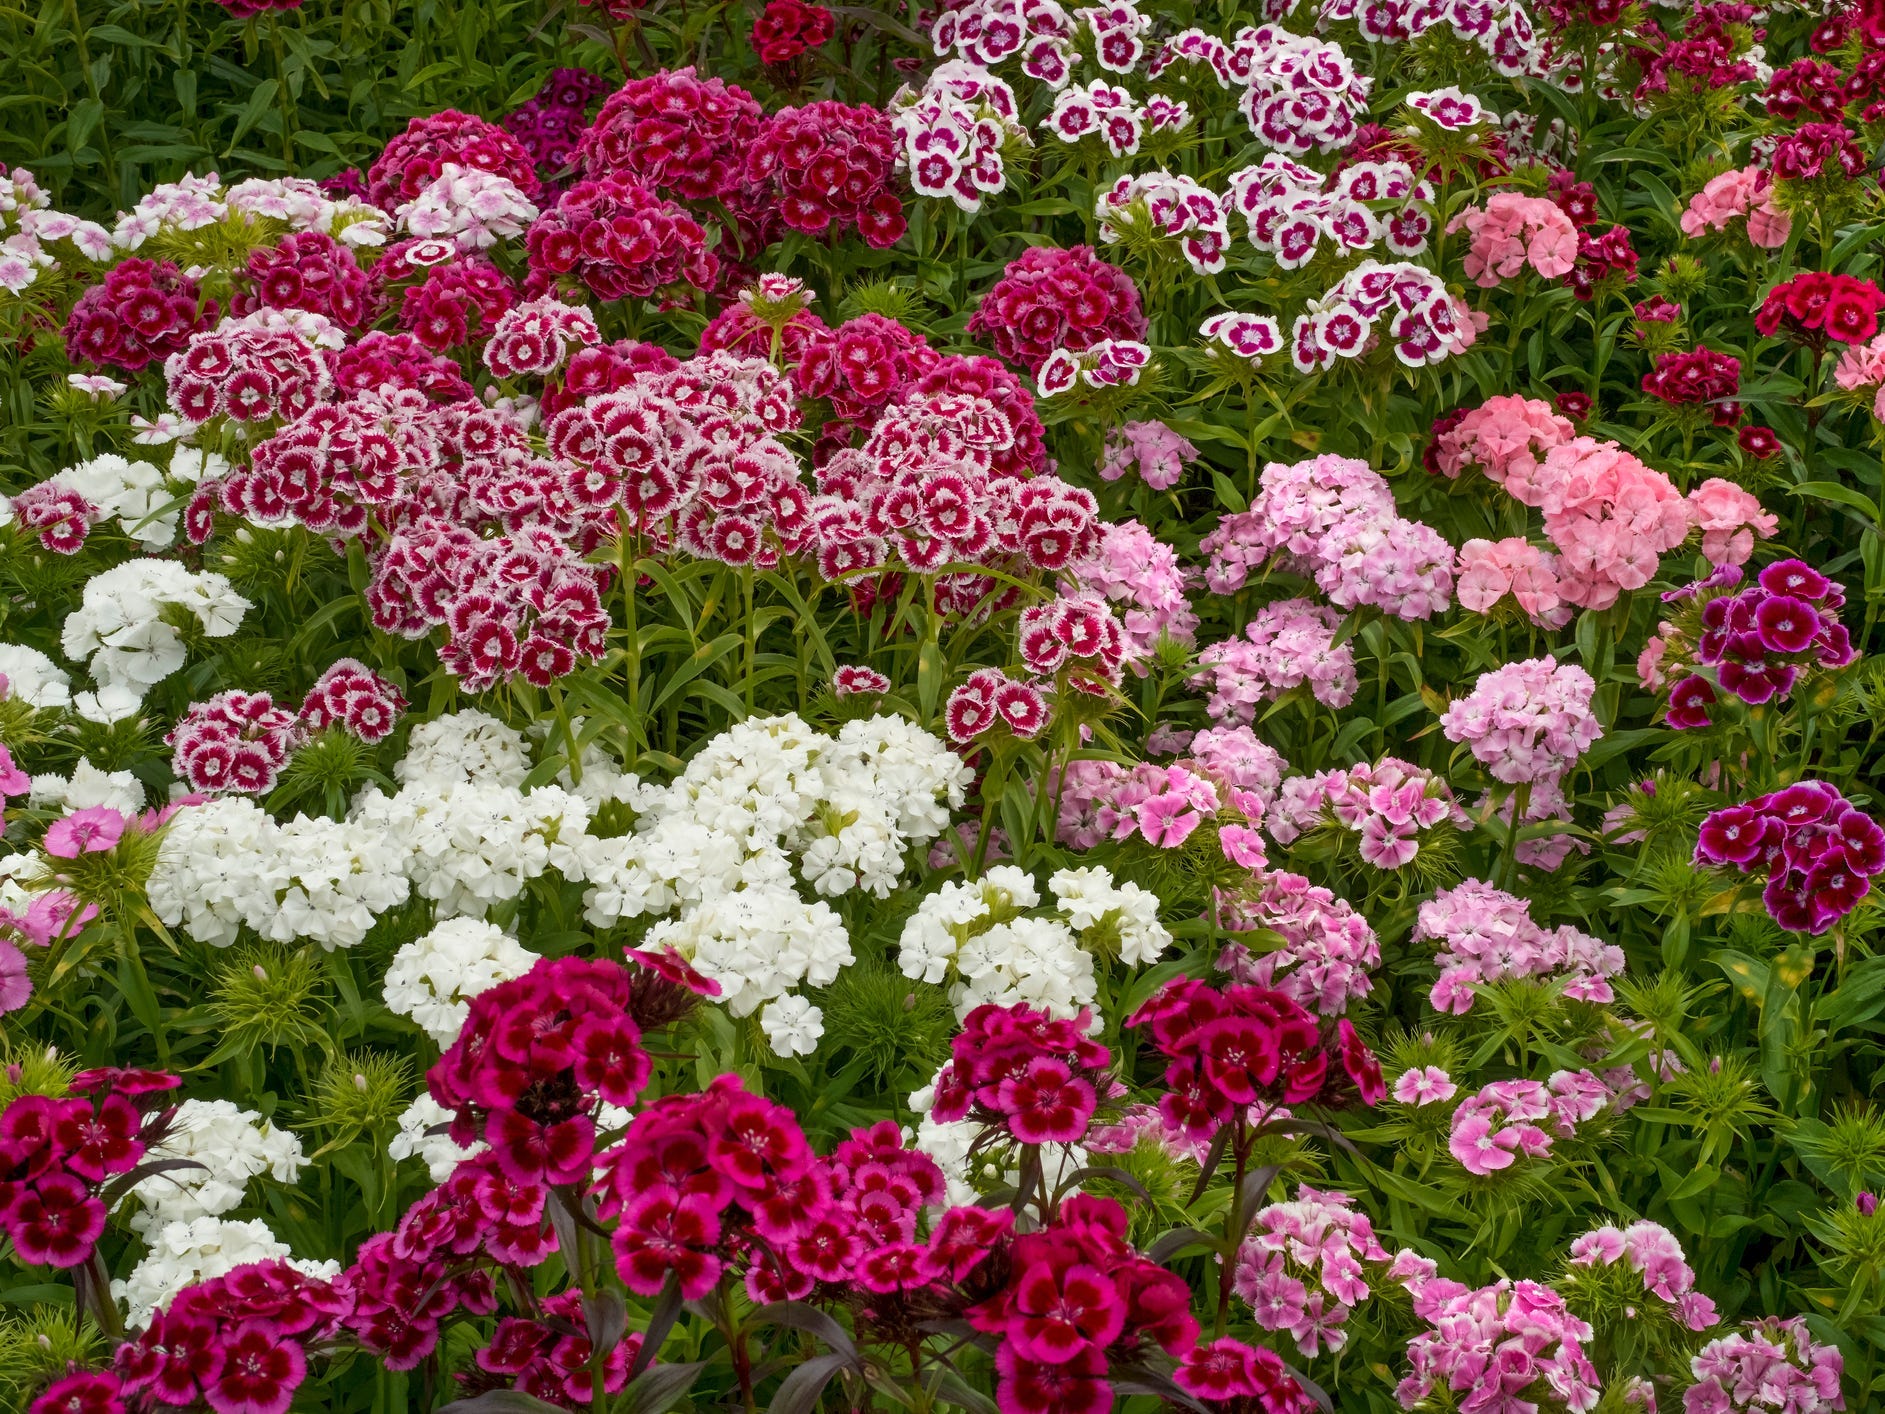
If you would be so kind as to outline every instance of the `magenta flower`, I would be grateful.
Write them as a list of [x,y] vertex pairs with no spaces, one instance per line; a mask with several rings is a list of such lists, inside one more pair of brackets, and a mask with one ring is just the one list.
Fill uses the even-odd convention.
[[[17,766],[5,745],[0,743],[0,798],[25,795],[31,788],[30,778]],[[0,699],[5,694],[0,691]]]
[[115,847],[122,835],[127,822],[121,813],[109,807],[93,806],[76,811],[56,822],[48,829],[42,845],[46,852],[57,857],[71,859],[85,853],[105,851]]
[[1133,814],[1141,832],[1150,843],[1165,848],[1177,847],[1187,839],[1201,821],[1201,817],[1184,796],[1173,793],[1153,797],[1138,803]]
[[25,957],[13,943],[0,938],[0,1015],[17,1010],[25,1004],[32,990],[28,975]]
[[1449,1148],[1455,1159],[1471,1173],[1481,1176],[1509,1167],[1514,1161],[1514,1152],[1518,1146],[1518,1135],[1510,1130],[1493,1131],[1491,1119],[1482,1112],[1456,1118],[1449,1141]]

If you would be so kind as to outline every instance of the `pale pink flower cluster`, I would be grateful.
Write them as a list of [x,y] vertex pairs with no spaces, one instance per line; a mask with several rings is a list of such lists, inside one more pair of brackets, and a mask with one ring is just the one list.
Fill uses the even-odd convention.
[[[1517,842],[1514,854],[1520,864],[1549,872],[1557,870],[1573,851],[1583,854],[1590,853],[1590,842],[1568,832],[1537,835]],[[1549,821],[1570,826],[1571,806],[1563,791],[1561,781],[1542,780],[1534,782],[1520,824],[1529,825]],[[1493,815],[1509,827],[1516,804],[1515,795],[1509,795],[1498,803]]]
[[1379,869],[1400,869],[1417,857],[1423,833],[1449,821],[1462,829],[1471,824],[1444,780],[1419,767],[1391,756],[1371,765],[1365,763],[1285,780],[1264,823],[1270,836],[1285,847],[1304,833],[1328,823],[1359,835],[1359,852],[1363,861]]
[[1717,1322],[1718,1314],[1713,1300],[1694,1289],[1695,1276],[1675,1235],[1659,1224],[1642,1219],[1624,1228],[1606,1224],[1573,1240],[1567,1257],[1571,1267],[1607,1267],[1623,1262],[1642,1277],[1644,1292],[1674,1307],[1676,1318],[1692,1331],[1703,1331]]
[[1465,274],[1482,287],[1491,288],[1520,274],[1528,264],[1541,276],[1553,280],[1568,274],[1576,265],[1579,247],[1578,228],[1558,205],[1551,200],[1507,191],[1492,194],[1483,209],[1469,208],[1448,224],[1449,234],[1464,228],[1471,238],[1464,264]]
[[1076,850],[1088,850],[1107,840],[1122,842],[1137,835],[1162,849],[1179,847],[1203,821],[1216,815],[1221,805],[1218,791],[1210,780],[1184,767],[1142,763],[1130,768],[1111,761],[1079,760],[1067,764],[1056,787],[1059,800],[1057,839]]
[[1239,1248],[1233,1279],[1235,1293],[1251,1307],[1255,1323],[1264,1330],[1287,1332],[1305,1358],[1339,1350],[1347,1343],[1346,1319],[1371,1295],[1369,1263],[1386,1266],[1391,1260],[1365,1213],[1358,1211],[1346,1193],[1320,1191],[1304,1184],[1294,1200],[1269,1204],[1256,1214],[1252,1231]]
[[1189,763],[1225,787],[1232,804],[1253,823],[1259,822],[1275,798],[1288,764],[1278,752],[1257,737],[1250,725],[1232,725],[1205,729],[1191,736],[1188,745],[1177,748],[1188,753]]
[[1691,506],[1665,475],[1650,468],[1618,445],[1580,436],[1548,452],[1533,480],[1507,479],[1506,489],[1523,503],[1542,509],[1545,533],[1559,551],[1560,593],[1572,605],[1603,610],[1615,602],[1620,591],[1642,588],[1656,574],[1660,555],[1681,545],[1691,530]]
[[1452,1116],[1448,1146],[1451,1154],[1469,1173],[1483,1177],[1512,1166],[1519,1157],[1542,1158],[1549,1154],[1558,1138],[1573,1138],[1578,1126],[1596,1118],[1612,1101],[1611,1091],[1589,1070],[1560,1070],[1543,1082],[1523,1078],[1492,1082],[1460,1103]]
[[1447,740],[1467,744],[1476,758],[1496,780],[1511,784],[1558,780],[1603,733],[1591,706],[1596,683],[1583,668],[1544,657],[1504,664],[1479,676],[1470,694],[1453,702],[1439,720]]
[[1770,538],[1778,531],[1778,516],[1763,510],[1759,499],[1744,489],[1721,478],[1709,478],[1688,494],[1693,523],[1703,532],[1701,548],[1704,555],[1713,565],[1745,565],[1751,556],[1756,538]]
[[1489,613],[1508,593],[1528,619],[1542,627],[1561,628],[1571,620],[1574,608],[1560,596],[1557,557],[1517,535],[1496,541],[1479,538],[1466,541],[1459,549],[1455,593],[1461,607],[1473,613]]
[[1412,1285],[1415,1314],[1432,1328],[1407,1344],[1411,1370],[1395,1393],[1403,1409],[1415,1409],[1438,1387],[1447,1391],[1451,1407],[1480,1414],[1515,1414],[1547,1408],[1589,1413],[1600,1398],[1599,1376],[1583,1350],[1593,1328],[1570,1312],[1560,1294],[1539,1282],[1502,1280],[1477,1290],[1437,1278]]
[[1188,646],[1195,640],[1198,618],[1185,595],[1188,572],[1180,562],[1175,550],[1134,519],[1106,526],[1092,555],[1072,566],[1069,572],[1078,589],[1099,594],[1123,609],[1122,624],[1127,642],[1126,662],[1139,662],[1150,656],[1162,635]]
[[1338,710],[1352,702],[1358,687],[1352,646],[1332,641],[1342,617],[1326,606],[1298,597],[1267,605],[1246,625],[1245,635],[1208,646],[1198,655],[1202,670],[1193,680],[1193,686],[1208,689],[1207,710],[1217,722],[1251,723],[1260,704],[1306,683],[1317,701]]
[[1836,1346],[1814,1342],[1803,1318],[1766,1317],[1748,1323],[1744,1329],[1707,1343],[1691,1360],[1691,1371],[1697,1382],[1684,1392],[1684,1414],[1831,1414],[1846,1407],[1841,1388],[1843,1358]]
[[1255,953],[1237,941],[1226,945],[1216,965],[1239,982],[1277,989],[1305,1008],[1328,1017],[1341,1016],[1353,1002],[1372,992],[1371,973],[1380,964],[1379,938],[1365,917],[1333,893],[1298,874],[1278,870],[1265,873],[1255,899],[1220,901],[1220,923],[1234,931],[1261,928],[1282,936],[1283,946]]
[[1150,489],[1162,491],[1176,485],[1182,477],[1185,466],[1197,458],[1198,452],[1192,443],[1159,420],[1128,422],[1108,430],[1098,471],[1103,480],[1115,482],[1133,470]]
[[1419,908],[1412,940],[1441,944],[1434,959],[1441,971],[1429,994],[1434,1009],[1461,1016],[1473,1009],[1476,986],[1516,978],[1549,978],[1562,981],[1563,994],[1581,1002],[1608,1003],[1615,999],[1609,980],[1625,970],[1624,951],[1565,924],[1547,931],[1532,920],[1525,901],[1480,880],[1470,880],[1440,892]]
[[1494,482],[1502,485],[1516,472],[1523,481],[1535,477],[1542,454],[1575,438],[1575,427],[1543,401],[1518,395],[1497,395],[1467,413],[1436,439],[1435,451],[1438,468],[1451,479],[1469,466],[1477,465]]
[[1772,192],[1772,174],[1758,163],[1712,177],[1690,201],[1679,222],[1683,233],[1691,238],[1726,230],[1734,220],[1747,217],[1747,236],[1752,244],[1763,249],[1778,249],[1785,245],[1791,231],[1792,217],[1775,204]]
[[1885,334],[1880,334],[1867,343],[1846,345],[1834,370],[1834,379],[1839,388],[1848,391],[1885,384]]
[[1279,553],[1289,555],[1289,568],[1310,576],[1336,606],[1347,609],[1371,605],[1402,619],[1424,619],[1449,607],[1455,558],[1451,546],[1429,526],[1400,517],[1386,480],[1358,459],[1325,455],[1294,464],[1270,463],[1263,472],[1257,497],[1246,512],[1224,516],[1199,547],[1210,556],[1205,582],[1217,593],[1233,593],[1247,582],[1251,572]]
[[538,208],[506,177],[480,169],[448,162],[440,168],[440,174],[411,202],[400,207],[396,214],[401,227],[413,237],[454,241],[460,251],[480,251],[523,235],[538,215]]
[[1092,1128],[1080,1144],[1088,1153],[1113,1155],[1130,1153],[1144,1140],[1161,1147],[1171,1158],[1201,1163],[1207,1158],[1211,1145],[1210,1139],[1193,1134],[1165,1117],[1159,1107],[1147,1104],[1134,1104],[1126,1107],[1113,1123]]

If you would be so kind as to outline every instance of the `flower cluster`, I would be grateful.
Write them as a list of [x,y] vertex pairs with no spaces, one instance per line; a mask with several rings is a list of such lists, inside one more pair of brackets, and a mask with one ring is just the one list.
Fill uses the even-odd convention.
[[1849,913],[1870,891],[1872,877],[1885,871],[1885,830],[1828,784],[1809,780],[1710,813],[1699,829],[1695,853],[1696,863],[1733,868],[1748,874],[1760,869],[1768,874],[1762,901],[1782,928],[1819,935]]
[[1677,729],[1709,726],[1708,708],[1718,702],[1717,688],[1752,706],[1788,697],[1802,669],[1839,669],[1852,663],[1857,655],[1838,613],[1845,601],[1843,589],[1800,560],[1788,559],[1765,565],[1755,582],[1733,593],[1717,593],[1702,603],[1692,653],[1693,664],[1713,669],[1712,680],[1692,671],[1671,686],[1666,720]]
[[1449,705],[1440,720],[1446,739],[1465,744],[1493,778],[1509,785],[1531,785],[1559,780],[1604,732],[1593,709],[1594,681],[1583,668],[1543,658],[1510,663],[1479,676],[1469,693]]
[[1513,979],[1543,979],[1566,998],[1589,1003],[1607,1003],[1615,1000],[1610,980],[1624,971],[1624,952],[1567,924],[1546,930],[1534,922],[1524,900],[1477,879],[1445,889],[1420,906],[1412,939],[1439,944],[1434,961],[1441,970],[1430,991],[1429,1000],[1435,1010],[1463,1016],[1473,1009],[1479,988]]
[[1379,869],[1403,869],[1420,853],[1422,835],[1443,825],[1462,827],[1469,823],[1443,779],[1398,758],[1384,757],[1380,762],[1285,779],[1264,818],[1265,830],[1280,844],[1287,846],[1306,833],[1328,825],[1359,835],[1358,847],[1361,860]]
[[1147,332],[1139,291],[1126,274],[1097,257],[1089,247],[1062,248],[1039,246],[1030,248],[1004,269],[1002,276],[981,300],[967,326],[969,334],[985,338],[998,356],[1037,375],[1043,362],[1057,349],[1083,353],[1102,340],[1142,340]]

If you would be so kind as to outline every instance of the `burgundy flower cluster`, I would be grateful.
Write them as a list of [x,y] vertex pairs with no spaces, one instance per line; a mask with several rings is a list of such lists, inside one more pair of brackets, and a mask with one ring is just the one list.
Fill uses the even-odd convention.
[[1694,672],[1673,684],[1666,720],[1672,728],[1684,729],[1710,726],[1708,708],[1717,702],[1716,686],[1755,706],[1790,694],[1801,667],[1841,668],[1856,660],[1857,652],[1837,614],[1845,601],[1843,589],[1800,560],[1788,559],[1765,566],[1756,582],[1734,594],[1717,595],[1703,604],[1694,661],[1715,668],[1715,684]]
[[[803,329],[801,347],[792,370],[793,385],[801,397],[825,399],[831,406],[834,421],[826,423],[822,436],[829,443],[847,441],[854,428],[869,425],[889,402],[903,393],[940,357],[921,335],[883,314],[865,313],[834,328],[787,325],[791,333]],[[766,357],[763,348],[755,356]]]
[[[1371,1106],[1387,1093],[1379,1065],[1345,1018],[1337,1022],[1332,1037],[1324,1038],[1316,1018],[1282,992],[1245,983],[1216,988],[1196,979],[1178,977],[1128,1020],[1127,1026],[1149,1027],[1154,1044],[1167,1061],[1160,1110],[1169,1128],[1208,1141],[1222,1125],[1239,1121],[1254,1107],[1336,1102],[1353,1095]],[[1332,1053],[1338,1066],[1331,1075]]]
[[1802,57],[1774,71],[1762,96],[1770,116],[1791,121],[1806,115],[1815,121],[1834,122],[1841,118],[1847,101],[1845,74],[1836,64],[1812,57]]
[[270,694],[229,690],[192,705],[164,740],[174,748],[173,770],[192,791],[264,794],[273,789],[300,739],[296,715],[275,705]]
[[1020,655],[1027,669],[1040,678],[1058,678],[1071,689],[1101,696],[1120,684],[1128,643],[1123,629],[1104,597],[1090,593],[1062,594],[1052,600],[1022,609],[1017,630]]
[[133,257],[119,262],[78,298],[69,315],[63,332],[67,356],[75,363],[101,365],[132,373],[181,349],[191,335],[213,323],[218,313],[215,301],[204,302],[197,285],[170,262]]
[[1023,1004],[1008,1008],[986,1003],[970,1011],[952,1045],[951,1059],[937,1075],[931,1117],[939,1121],[971,1120],[1022,1144],[1077,1143],[1084,1137],[1101,1101],[1115,1085],[1106,1073],[1113,1060],[1109,1049],[1089,1037],[1090,1017],[1085,1011],[1073,1019],[1058,1019]]
[[1042,689],[1024,680],[1014,679],[998,668],[980,668],[971,673],[964,683],[952,690],[945,704],[944,725],[951,739],[960,744],[968,744],[1000,725],[1023,741],[1037,735],[1050,719],[1051,709]]
[[150,1146],[160,1138],[173,1110],[163,1096],[179,1084],[177,1076],[135,1071],[92,1070],[74,1076],[69,1098],[22,1095],[0,1112],[0,1227],[23,1262],[69,1269],[87,1262],[106,1225],[107,1209],[98,1192],[111,1180],[133,1172]]
[[700,79],[692,66],[631,80],[608,97],[580,141],[579,156],[584,174],[592,179],[615,175],[633,178],[659,194],[693,202],[727,201],[736,198],[746,183],[745,156],[757,141],[766,117],[749,91],[716,78]]
[[706,232],[686,210],[636,181],[619,175],[578,182],[532,224],[527,237],[533,294],[544,292],[568,276],[599,298],[610,301],[712,287],[719,273],[719,258],[708,248]]
[[1832,339],[1855,346],[1869,342],[1877,334],[1880,311],[1885,309],[1885,292],[1870,281],[1845,275],[1808,271],[1777,284],[1768,292],[1754,318],[1756,330],[1766,338],[1779,334],[1803,346],[1824,349]]
[[164,365],[169,405],[178,415],[196,424],[220,417],[250,424],[267,420],[291,421],[310,411],[332,388],[332,376],[320,352],[294,330],[265,322],[266,312],[250,316],[248,322],[225,322],[214,329],[192,334],[182,349],[169,355]]
[[409,704],[396,686],[355,659],[343,658],[331,665],[309,690],[296,717],[300,726],[308,734],[338,727],[368,744],[378,743],[390,734]]
[[1653,369],[1641,378],[1644,392],[1674,407],[1706,407],[1715,426],[1730,427],[1739,420],[1741,409],[1736,399],[1740,389],[1740,361],[1733,356],[1698,347],[1692,350],[1655,355]]
[[898,141],[882,109],[825,100],[778,112],[759,133],[747,156],[748,178],[771,189],[786,227],[811,234],[841,236],[852,226],[869,246],[882,249],[894,245],[908,228],[894,180]]
[[438,177],[447,163],[489,172],[511,181],[526,197],[535,199],[542,191],[531,156],[509,131],[480,118],[450,108],[437,113],[416,117],[388,142],[366,172],[367,200],[389,212],[413,200]]
[[1745,873],[1766,871],[1768,878],[1762,899],[1777,925],[1786,929],[1820,935],[1851,911],[1870,890],[1872,878],[1885,870],[1885,830],[1827,783],[1808,780],[1710,814],[1700,827],[1695,854],[1696,863],[1733,867]]
[[787,64],[807,51],[826,44],[835,34],[835,21],[831,11],[819,5],[806,3],[802,0],[768,0],[763,13],[753,22],[751,41],[755,54],[766,64]]
[[292,231],[277,244],[251,250],[246,265],[247,285],[231,299],[231,311],[242,316],[261,308],[307,310],[324,316],[347,329],[357,328],[366,320],[370,307],[369,279],[350,251],[327,234],[316,231]]
[[1868,162],[1853,133],[1840,122],[1805,124],[1785,136],[1776,144],[1769,165],[1775,179],[1805,182],[1823,180],[1842,183],[1851,181],[1867,170]]
[[461,348],[486,337],[519,297],[515,284],[492,261],[481,255],[459,253],[449,242],[411,241],[392,245],[373,268],[372,275],[377,308],[393,312],[401,328],[412,333],[425,347],[438,353]]
[[560,381],[547,384],[540,401],[541,414],[547,418],[590,397],[620,390],[632,384],[643,374],[671,373],[681,362],[659,345],[626,339],[582,348],[573,353]]
[[1056,348],[1081,353],[1104,340],[1143,341],[1148,327],[1138,289],[1127,274],[1096,256],[1090,247],[1035,246],[1010,263],[979,304],[966,327],[969,334],[986,340],[1000,358],[1035,375]]
[[546,178],[569,167],[575,158],[590,106],[610,90],[605,79],[585,69],[560,68],[553,70],[537,94],[506,116],[503,125],[528,152],[540,175]]

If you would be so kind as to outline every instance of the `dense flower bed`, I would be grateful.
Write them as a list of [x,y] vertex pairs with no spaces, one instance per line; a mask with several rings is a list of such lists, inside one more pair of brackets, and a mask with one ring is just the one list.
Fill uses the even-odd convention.
[[[739,1409],[1302,1414],[1317,1408],[1506,1414],[1822,1414],[1885,1398],[1881,938],[1885,359],[1875,245],[1884,233],[1885,9],[1315,0],[1250,8],[966,0],[939,8],[461,10],[463,77],[418,18],[397,74],[343,83],[378,18],[248,2],[168,12],[161,40],[69,6],[78,72],[19,53],[20,86],[89,84],[0,185],[0,441],[0,1407],[40,1414]],[[242,119],[226,146],[193,146],[219,103]],[[115,62],[141,75],[120,114],[99,96]]]

